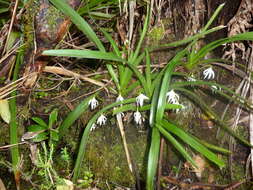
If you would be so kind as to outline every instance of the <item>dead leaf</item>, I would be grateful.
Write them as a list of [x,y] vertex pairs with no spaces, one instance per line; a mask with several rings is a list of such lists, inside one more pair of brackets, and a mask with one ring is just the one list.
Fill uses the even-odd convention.
[[59,185],[56,186],[56,190],[74,190],[74,185],[72,181],[65,179],[63,179],[65,184]]
[[6,190],[5,186],[1,179],[0,180],[0,190]]
[[0,100],[0,115],[3,120],[8,124],[10,123],[11,118],[11,114],[10,112],[8,100],[2,99],[4,100]]
[[196,164],[198,168],[194,167],[193,168],[193,172],[195,172],[196,176],[199,178],[203,177],[202,176],[203,171],[204,171],[206,166],[206,162],[201,156],[197,155],[196,154],[193,158],[193,159]]

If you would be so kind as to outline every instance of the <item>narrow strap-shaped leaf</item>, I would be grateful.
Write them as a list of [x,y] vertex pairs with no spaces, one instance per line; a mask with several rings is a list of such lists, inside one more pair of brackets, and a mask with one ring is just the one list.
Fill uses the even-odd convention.
[[136,58],[139,56],[139,52],[142,45],[144,39],[146,35],[148,28],[151,14],[152,14],[151,12],[152,10],[148,4],[147,7],[147,13],[144,23],[143,29],[139,40],[135,50],[134,51],[133,58],[132,56],[131,62],[135,62]]
[[71,111],[63,121],[61,125],[60,125],[58,129],[59,131],[59,137],[62,137],[69,127],[88,109],[89,105],[90,104],[88,104],[90,100],[95,96],[93,95],[85,99],[72,111]]
[[179,62],[182,57],[184,57],[187,52],[187,49],[185,49],[181,51],[168,63],[169,65],[164,74],[164,76],[162,80],[161,88],[160,89],[158,101],[157,105],[156,122],[162,119],[164,114],[166,98],[166,94],[168,90],[172,75],[173,72],[175,68],[180,62]]
[[159,130],[155,127],[153,127],[152,130],[151,143],[149,151],[148,160],[147,171],[146,188],[148,190],[154,190],[155,188],[155,178],[157,170],[158,161],[160,149],[160,135]]
[[151,104],[149,119],[149,124],[152,129],[151,145],[149,150],[148,161],[147,169],[146,188],[148,190],[153,190],[155,185],[154,184],[154,180],[156,175],[157,169],[157,164],[159,155],[160,141],[160,136],[159,132],[157,128],[155,128],[155,121],[157,106],[157,102],[159,95],[160,86],[156,86],[152,99]]
[[110,52],[106,52],[91,50],[83,50],[65,49],[59,49],[57,50],[47,50],[43,52],[43,55],[56,56],[62,56],[75,57],[82,58],[97,59],[113,61],[124,62],[126,61],[124,60],[116,55],[116,54]]
[[48,125],[49,129],[52,129],[53,128],[53,124],[57,121],[58,111],[57,109],[54,109],[51,113],[49,117],[49,124]]
[[[180,88],[184,86],[197,86],[201,87],[202,85],[206,85],[210,87],[211,90],[212,86],[218,86],[216,87],[221,89],[221,90],[217,90],[214,92],[224,97],[229,100],[233,101],[245,107],[245,108],[252,109],[252,105],[248,102],[248,100],[243,98],[238,94],[237,94],[233,91],[226,87],[226,86],[218,84],[219,83],[204,81],[201,80],[197,81],[180,81],[176,82],[171,85],[171,89],[178,88]],[[222,92],[222,88],[226,93]],[[227,92],[229,94],[226,94]]]
[[222,3],[222,4],[218,6],[218,7],[212,15],[210,19],[209,19],[207,23],[202,30],[202,31],[206,31],[213,22],[215,20],[222,9],[224,7],[225,3]]
[[195,102],[205,113],[209,117],[220,126],[223,130],[227,131],[230,135],[234,137],[242,143],[250,147],[253,147],[250,143],[241,137],[237,134],[230,128],[221,120],[219,118],[207,104],[198,96],[194,93],[186,89],[182,88],[174,88],[177,90],[182,92],[183,93]]
[[159,130],[166,138],[169,142],[171,142],[174,147],[180,152],[183,157],[193,165],[196,167],[197,167],[196,163],[194,162],[192,158],[187,152],[184,148],[170,133],[164,129],[161,125],[157,124],[156,126]]
[[116,43],[113,39],[110,34],[103,29],[101,27],[100,31],[101,30],[106,38],[110,43],[115,53],[118,57],[121,57],[121,53]]
[[150,52],[158,50],[164,48],[170,48],[170,47],[172,48],[184,45],[188,43],[197,39],[199,39],[203,38],[207,35],[211,33],[215,32],[224,28],[224,26],[219,26],[215,27],[204,32],[199,31],[201,32],[196,34],[195,35],[182,40],[177,41],[166,44],[158,45],[160,46],[152,47],[148,48],[149,53]]
[[187,144],[191,146],[194,149],[203,155],[209,160],[216,164],[217,165],[221,168],[225,166],[225,163],[216,156],[216,154],[215,154],[209,150],[204,146],[189,135],[185,132],[179,127],[178,126],[171,123],[166,120],[162,120],[159,124],[165,128],[165,129],[174,134]]
[[210,52],[216,48],[222,45],[223,44],[229,43],[237,41],[248,40],[253,41],[253,32],[244,32],[246,33],[239,34],[229,37],[217,40],[210,43],[206,45],[199,50],[194,57],[194,58],[190,64],[186,66],[190,69],[197,64],[199,64],[199,62],[198,61],[203,58],[204,58],[207,53]]
[[146,57],[146,67],[145,71],[146,79],[146,83],[148,91],[147,95],[150,97],[152,96],[152,87],[151,72],[151,62],[149,53],[147,49],[145,49]]
[[127,64],[127,65],[134,73],[140,82],[142,86],[144,89],[146,95],[150,94],[149,91],[149,89],[144,76],[138,71],[137,67],[131,64]]
[[[126,93],[125,91],[127,90],[127,86],[129,83],[131,79],[132,75],[133,72],[132,72],[130,68],[126,67],[124,70],[124,71],[122,75],[121,77],[120,75],[120,82],[123,93],[122,92],[123,96],[125,92]],[[142,54],[138,56],[136,60],[134,62],[132,61],[128,61],[128,63],[136,66],[137,67],[142,61],[145,56],[145,52],[142,53]]]
[[[113,110],[113,115],[114,115],[121,112],[131,111],[135,111],[137,109],[136,105],[130,104],[126,104],[128,105],[124,105],[118,108]],[[168,110],[172,110],[181,109],[182,107],[181,105],[175,104],[166,104],[165,109]],[[139,111],[145,111],[150,110],[151,106],[151,104],[149,104],[138,108]]]

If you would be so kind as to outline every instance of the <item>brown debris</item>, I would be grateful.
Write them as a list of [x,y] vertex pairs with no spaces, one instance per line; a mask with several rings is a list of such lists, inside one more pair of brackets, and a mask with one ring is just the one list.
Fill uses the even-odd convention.
[[[242,0],[242,1],[238,10],[235,16],[229,21],[228,26],[228,36],[232,36],[237,34],[242,33],[249,31],[249,29],[253,27],[252,23],[251,25],[252,20],[253,10],[253,4],[251,0]],[[245,59],[246,57],[246,46],[241,42],[239,43],[232,43],[229,45],[230,49],[229,50],[225,52],[224,57],[229,58],[231,58],[234,62],[236,58],[236,52],[239,51],[242,53],[242,59]]]
[[[30,90],[35,84],[37,80],[39,75],[42,71],[48,61],[49,57],[41,55],[44,50],[49,49],[53,49],[62,39],[67,32],[68,28],[71,23],[70,19],[65,16],[61,13],[57,13],[55,23],[51,23],[52,21],[50,17],[53,16],[50,14],[55,14],[56,10],[48,1],[41,1],[39,7],[38,11],[36,14],[34,22],[35,37],[34,44],[27,50],[25,58],[25,65],[26,63],[25,71],[23,76],[27,76],[31,73],[38,73],[34,77],[27,79],[24,84],[24,89]],[[80,4],[80,0],[69,0],[68,2],[73,8],[77,8]]]

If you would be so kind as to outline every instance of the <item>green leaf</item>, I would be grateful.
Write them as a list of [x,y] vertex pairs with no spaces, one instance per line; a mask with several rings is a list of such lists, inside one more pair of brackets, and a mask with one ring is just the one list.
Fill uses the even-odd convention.
[[76,57],[80,58],[97,59],[113,61],[124,62],[126,61],[124,60],[113,53],[109,52],[109,53],[101,51],[89,50],[82,50],[66,49],[62,49],[64,50],[58,49],[60,50],[47,50],[43,52],[43,55],[55,56],[59,56]]
[[201,48],[194,56],[192,60],[185,66],[189,69],[191,69],[198,64],[199,64],[200,59],[204,58],[208,52],[210,52],[216,48],[224,44],[233,42],[237,41],[248,40],[253,41],[253,32],[247,32],[239,34],[233,36],[217,40],[210,43]]
[[[131,104],[127,104],[127,105],[120,106],[120,107],[113,110],[113,115],[116,115],[117,113],[129,111],[136,111],[137,107],[136,106]],[[177,109],[181,109],[182,107],[181,105],[175,104],[166,104],[165,109],[168,110],[175,109],[173,110]],[[145,105],[141,107],[138,108],[139,111],[145,111],[150,110],[151,106],[152,105],[148,104],[146,105]]]
[[100,30],[102,31],[105,37],[110,43],[115,53],[118,57],[121,57],[121,53],[116,43],[113,39],[110,34],[103,29],[101,28]]
[[[209,86],[210,90],[211,90],[213,85],[222,90],[216,90],[215,93],[220,95],[231,101],[233,101],[239,104],[245,108],[252,109],[252,105],[248,102],[248,100],[243,98],[238,94],[226,87],[226,86],[218,84],[219,83],[205,81],[199,80],[195,81],[178,81],[171,84],[171,89],[180,88],[190,86],[195,87],[193,86],[197,86],[201,88],[205,85]],[[223,92],[224,90],[225,92],[225,93]]]
[[224,161],[220,160],[214,153],[209,150],[204,146],[189,135],[185,132],[179,127],[165,120],[162,120],[161,123],[158,123],[168,131],[174,134],[187,144],[191,146],[194,149],[203,155],[208,159],[214,163],[221,168],[225,166],[225,165]]
[[146,79],[146,83],[148,91],[147,95],[150,97],[152,96],[152,87],[151,72],[151,62],[149,53],[147,49],[145,49],[146,59],[146,66],[145,73]]
[[195,34],[195,35],[182,40],[177,41],[166,44],[163,44],[156,47],[152,47],[148,48],[149,53],[150,52],[154,51],[158,49],[158,50],[162,48],[168,48],[172,47],[172,48],[180,46],[186,44],[195,40],[197,40],[203,38],[207,35],[211,33],[215,32],[224,28],[226,27],[223,26],[218,26],[203,32],[202,30],[200,33]]
[[175,90],[181,91],[183,93],[195,102],[204,112],[209,118],[219,125],[223,130],[227,131],[230,135],[234,137],[242,143],[250,147],[253,147],[249,142],[241,137],[229,127],[222,121],[219,118],[213,111],[199,96],[192,92],[186,89],[182,88],[176,88]]
[[44,141],[48,139],[48,132],[44,132],[39,134],[34,138],[31,140],[34,142],[40,142]]
[[197,165],[196,164],[192,158],[187,152],[181,144],[167,131],[161,126],[158,123],[156,126],[162,134],[166,137],[168,141],[170,141],[175,148],[180,152],[182,156],[194,166],[197,167]]
[[28,131],[31,132],[36,132],[44,130],[47,130],[48,128],[48,126],[36,125],[32,125],[28,126]]
[[176,66],[180,63],[181,58],[185,56],[187,52],[187,49],[183,49],[185,50],[182,50],[178,53],[176,55],[170,62],[169,60],[168,66],[165,71],[161,84],[160,90],[159,93],[159,97],[157,101],[157,109],[156,118],[156,122],[160,121],[163,117],[164,116],[164,112],[166,103],[166,95],[168,90],[172,75]]
[[38,124],[46,128],[48,128],[48,125],[45,121],[38,117],[32,117],[33,122],[34,121]]
[[151,143],[148,156],[147,176],[146,182],[146,186],[147,190],[154,190],[155,188],[155,183],[154,183],[157,170],[158,162],[160,147],[160,134],[157,128],[155,127],[153,127],[152,130]]
[[50,139],[52,139],[54,141],[59,141],[59,136],[58,131],[54,130],[50,130]]
[[107,19],[112,19],[115,15],[116,14],[111,14],[100,12],[89,12],[90,16],[99,17]]
[[59,137],[62,137],[67,130],[81,115],[87,110],[89,106],[89,101],[96,95],[93,95],[83,100],[74,110],[70,112],[59,127],[58,129],[59,131]]
[[0,14],[4,13],[9,11],[9,8],[0,8]]
[[54,109],[51,113],[49,117],[49,123],[48,128],[51,129],[53,128],[53,124],[57,121],[58,111],[57,109]]

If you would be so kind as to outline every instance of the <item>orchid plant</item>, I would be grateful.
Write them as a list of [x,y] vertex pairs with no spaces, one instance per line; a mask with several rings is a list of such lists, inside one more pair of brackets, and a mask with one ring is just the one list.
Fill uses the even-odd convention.
[[[151,138],[147,170],[147,178],[146,189],[153,190],[155,185],[154,181],[156,174],[160,148],[160,140],[162,135],[181,153],[182,157],[195,166],[196,165],[190,154],[184,147],[183,143],[200,153],[209,160],[221,168],[225,166],[225,162],[212,151],[228,152],[220,147],[208,146],[198,139],[185,131],[165,115],[166,110],[179,110],[185,107],[179,103],[181,94],[188,98],[188,100],[193,102],[217,124],[233,136],[246,145],[251,146],[249,143],[240,137],[230,129],[200,97],[195,89],[204,85],[218,94],[243,106],[248,109],[252,109],[250,105],[243,99],[230,89],[214,82],[206,81],[215,79],[215,73],[212,66],[203,71],[203,80],[197,78],[188,73],[179,73],[174,71],[178,66],[182,66],[188,69],[190,72],[197,69],[202,70],[201,65],[210,61],[205,59],[206,54],[222,44],[242,40],[253,40],[253,33],[251,32],[236,35],[232,37],[221,39],[210,43],[196,51],[195,46],[199,39],[210,33],[225,28],[220,26],[208,29],[224,5],[220,5],[203,29],[198,34],[183,40],[163,45],[163,47],[176,47],[184,44],[186,47],[177,53],[168,63],[165,67],[158,72],[151,72],[151,61],[149,53],[156,48],[146,48],[144,52],[141,52],[141,47],[148,28],[149,19],[151,12],[148,6],[147,14],[140,39],[135,49],[123,58],[123,53],[112,38],[106,31],[102,30],[106,38],[113,48],[113,52],[106,52],[105,48],[102,43],[88,24],[73,10],[65,3],[60,0],[50,0],[55,6],[69,16],[73,22],[96,45],[99,50],[50,50],[44,51],[43,55],[60,56],[66,56],[98,59],[102,59],[106,61],[108,71],[114,82],[118,96],[114,102],[97,111],[89,121],[85,129],[81,140],[77,159],[75,165],[73,178],[75,182],[78,179],[80,171],[80,166],[84,157],[86,146],[90,132],[96,128],[95,124],[100,125],[104,125],[108,119],[104,116],[112,112],[114,116],[119,113],[122,118],[125,111],[134,111],[134,121],[138,125],[144,122],[141,112],[144,111],[149,114],[149,120],[147,124],[150,126],[151,134]],[[97,100],[92,96],[82,102],[83,107],[87,108],[89,104],[92,110],[98,106]],[[70,125],[66,122],[58,129],[61,137]],[[140,87],[139,95],[134,97],[129,97],[129,92],[133,92],[136,86]],[[142,63],[145,63],[146,68],[144,73],[140,72],[137,66]],[[137,82],[129,83],[134,76]],[[181,80],[171,80],[175,77],[181,77]],[[111,66],[112,61],[116,67]],[[78,111],[74,110],[72,115]],[[117,66],[114,62],[118,62]]]

